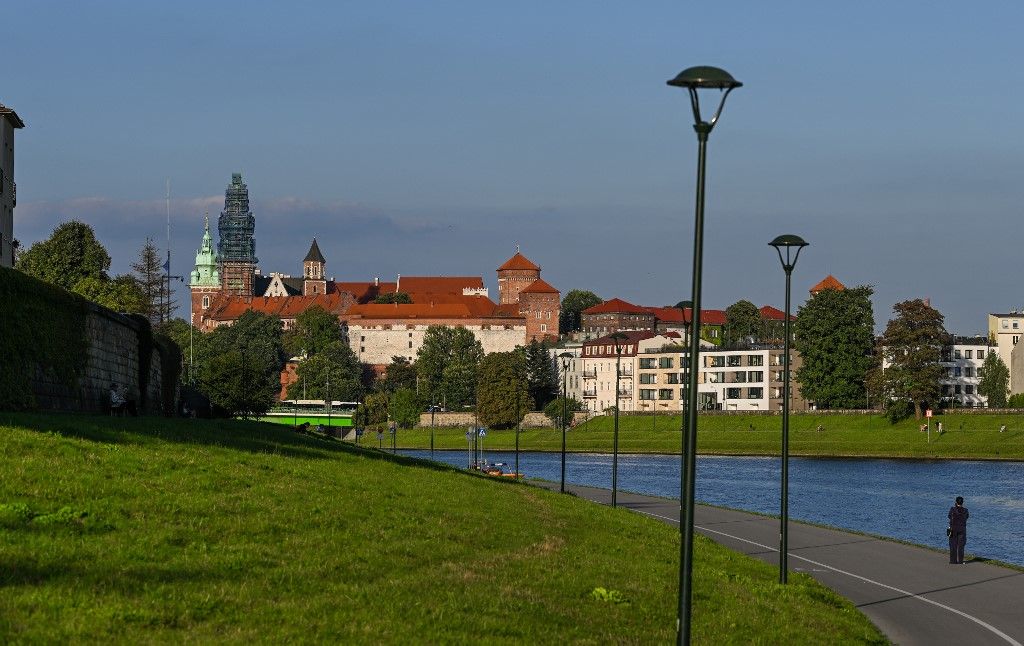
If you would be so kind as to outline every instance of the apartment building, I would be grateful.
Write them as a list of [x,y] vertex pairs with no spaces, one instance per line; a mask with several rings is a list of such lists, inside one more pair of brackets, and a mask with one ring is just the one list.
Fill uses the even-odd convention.
[[[640,410],[636,405],[636,394],[634,382],[637,354],[644,349],[667,346],[678,346],[681,338],[674,333],[659,335],[650,330],[622,332],[625,338],[616,340],[609,335],[584,342],[579,362],[575,362],[576,374],[569,374],[570,379],[578,377],[580,385],[580,397],[586,409],[593,413],[600,413],[614,407],[618,401],[619,410],[625,412]],[[616,395],[616,372],[617,364],[619,369],[618,378],[618,395]]]
[[942,385],[942,399],[949,405],[956,407],[981,408],[988,405],[987,397],[980,395],[977,390],[980,379],[979,372],[989,352],[999,351],[986,337],[954,337],[951,344],[944,347],[942,351],[942,358],[940,363],[946,371],[945,376],[939,381]]

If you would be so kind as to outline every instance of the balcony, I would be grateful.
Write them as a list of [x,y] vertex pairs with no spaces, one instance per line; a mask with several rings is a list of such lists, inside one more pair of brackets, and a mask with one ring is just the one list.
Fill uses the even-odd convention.
[[596,389],[594,390],[583,390],[582,393],[583,398],[588,399],[596,398]]
[[622,369],[619,374],[622,377],[631,377],[633,376],[633,372],[632,367],[627,367],[629,368],[622,368]]
[[591,379],[596,378],[596,367],[588,370],[586,369],[582,371],[582,375],[584,379]]
[[620,389],[618,395],[619,393],[619,398],[631,398],[632,396],[632,390],[624,390]]

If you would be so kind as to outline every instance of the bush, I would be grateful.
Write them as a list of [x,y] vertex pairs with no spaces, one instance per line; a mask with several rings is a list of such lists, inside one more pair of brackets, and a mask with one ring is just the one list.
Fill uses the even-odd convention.
[[895,424],[909,417],[914,414],[914,409],[913,405],[910,401],[903,399],[891,400],[885,410],[885,417],[889,420],[890,424]]
[[1011,395],[1007,401],[1007,407],[1012,408],[1024,408],[1024,393],[1019,393],[1017,394]]

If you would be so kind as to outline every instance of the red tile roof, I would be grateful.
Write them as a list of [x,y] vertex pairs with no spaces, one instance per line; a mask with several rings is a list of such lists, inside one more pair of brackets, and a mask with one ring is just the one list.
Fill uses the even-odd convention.
[[[716,310],[702,309],[700,319],[701,324],[714,325],[724,325],[726,322],[725,310]],[[692,308],[685,308],[683,316],[685,322],[692,321]]]
[[551,293],[560,294],[559,290],[558,290],[542,279],[537,279],[519,293]]
[[602,303],[583,310],[583,314],[621,313],[634,313],[647,314],[651,313],[648,308],[637,306],[617,298],[613,298]]
[[809,290],[812,295],[825,290],[835,290],[840,291],[845,290],[845,286],[833,276],[831,274],[818,283]]
[[246,312],[250,310],[285,319],[291,319],[315,305],[319,306],[333,314],[339,315],[345,312],[352,303],[351,297],[342,291],[333,293],[304,296],[260,297],[247,298],[235,296],[221,295],[214,299],[205,318],[218,321],[234,321]]
[[[778,321],[785,321],[785,313],[777,308],[766,305],[759,309],[762,319]],[[791,320],[795,320],[795,316],[791,314]]]
[[654,315],[659,322],[672,323],[684,323],[683,313],[682,309],[674,307],[648,307],[647,310]]
[[531,270],[540,271],[541,268],[517,251],[517,253],[497,269],[497,271],[512,270]]

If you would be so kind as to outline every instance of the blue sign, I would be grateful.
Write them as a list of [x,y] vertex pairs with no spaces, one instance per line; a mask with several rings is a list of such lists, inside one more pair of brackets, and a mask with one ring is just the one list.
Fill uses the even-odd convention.
[[479,428],[478,430],[478,434],[481,438],[482,437],[486,436],[486,430],[483,428]]

